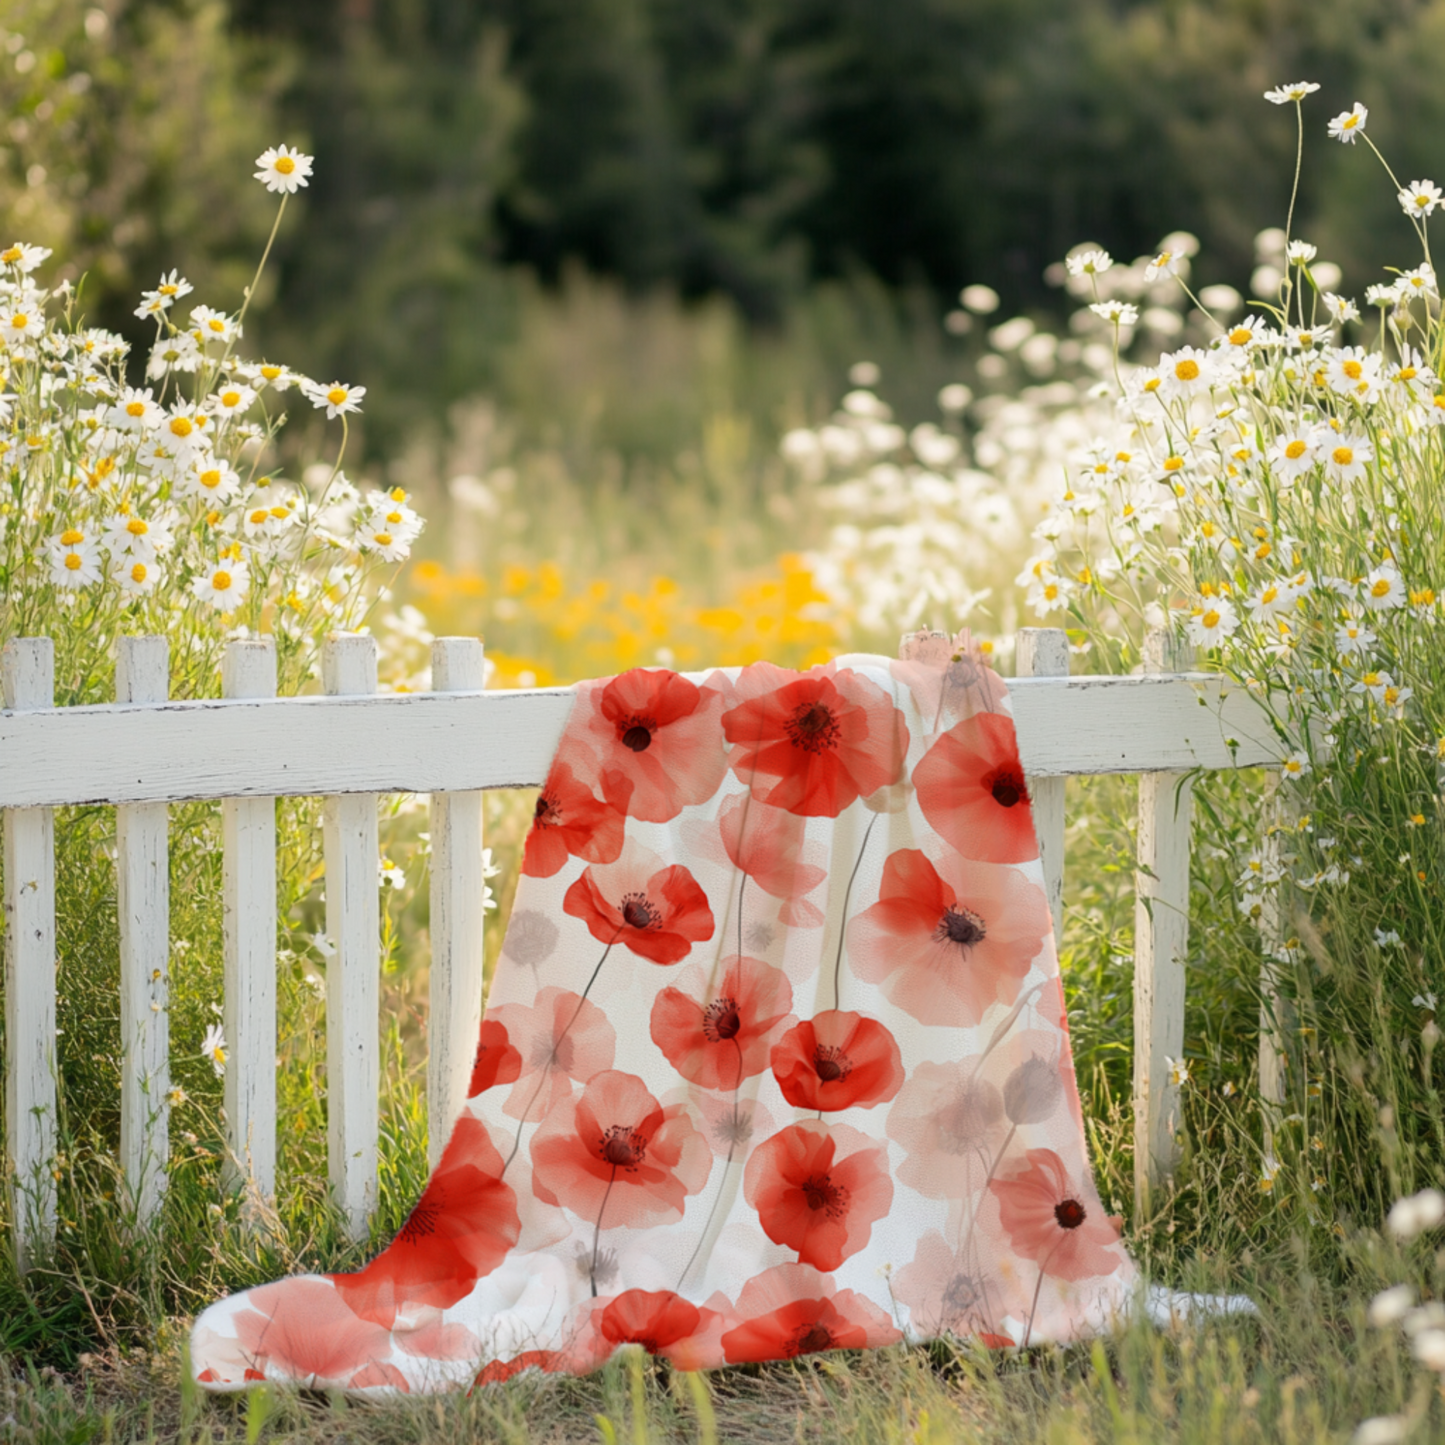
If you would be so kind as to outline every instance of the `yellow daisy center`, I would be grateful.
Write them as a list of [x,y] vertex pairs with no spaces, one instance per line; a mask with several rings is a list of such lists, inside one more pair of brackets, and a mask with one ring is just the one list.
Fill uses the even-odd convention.
[[84,533],[77,529],[71,528],[66,530],[62,533],[60,541],[67,547],[79,545],[84,539]]
[[133,536],[141,536],[146,534],[149,530],[148,524],[140,518],[131,518],[126,525],[126,531]]
[[1381,598],[1387,596],[1391,589],[1391,584],[1387,579],[1381,578],[1374,583],[1371,588],[1371,595],[1376,598]]
[[137,584],[144,583],[148,575],[148,569],[144,563],[135,563],[130,570],[130,577],[133,582]]
[[327,391],[326,396],[329,403],[333,405],[340,405],[346,401],[348,394],[346,387],[334,386]]
[[1339,446],[1332,451],[1331,456],[1333,463],[1342,467],[1352,464],[1354,460],[1354,452],[1352,448],[1347,446]]
[[21,259],[23,254],[21,248],[17,246],[13,246],[0,253],[0,260],[7,264],[11,264]]
[[1252,332],[1250,328],[1244,327],[1236,327],[1228,335],[1229,342],[1233,345],[1240,346],[1247,344],[1252,338]]
[[219,486],[222,478],[221,470],[213,468],[200,472],[199,481],[202,486],[213,490]]
[[217,570],[212,576],[212,587],[218,591],[229,590],[234,582],[231,573],[225,570]]
[[127,415],[133,418],[139,418],[143,416],[145,412],[145,403],[138,401],[131,401],[126,405],[125,410]]
[[183,416],[178,416],[171,419],[169,429],[174,436],[185,437],[190,435],[194,429],[194,424],[190,418]]
[[1171,455],[1163,462],[1163,469],[1167,472],[1174,472],[1180,470],[1184,465],[1184,459],[1178,455]]
[[1204,628],[1211,630],[1217,627],[1221,620],[1221,613],[1216,609],[1210,608],[1203,616],[1201,621]]
[[1350,359],[1342,363],[1342,373],[1351,380],[1358,380],[1364,371],[1362,365],[1358,360]]
[[296,170],[295,160],[291,156],[282,155],[277,157],[273,164],[273,168],[282,175],[291,175]]
[[1176,378],[1182,381],[1193,381],[1198,379],[1200,375],[1200,368],[1197,362],[1190,358],[1186,358],[1176,363],[1174,370]]
[[259,369],[263,378],[269,381],[273,381],[282,375],[283,368],[279,366],[269,364],[265,364]]
[[393,539],[392,534],[385,532],[379,532],[374,535],[374,540],[377,545],[381,547],[387,547],[392,545]]
[[1284,454],[1289,460],[1298,460],[1307,451],[1307,445],[1304,441],[1296,439],[1292,441],[1286,446]]
[[80,569],[83,564],[83,559],[77,554],[72,552],[67,554],[64,559],[64,565],[67,570],[75,571]]

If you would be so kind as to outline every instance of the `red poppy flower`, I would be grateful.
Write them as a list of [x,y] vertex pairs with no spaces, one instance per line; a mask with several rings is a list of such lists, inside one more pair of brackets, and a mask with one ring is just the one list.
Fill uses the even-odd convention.
[[630,788],[621,777],[605,776],[604,799],[600,801],[587,784],[578,779],[568,761],[557,759],[536,800],[533,822],[526,839],[522,871],[527,876],[549,877],[561,870],[571,855],[595,864],[615,861],[623,847],[628,792]]
[[721,1343],[728,1363],[761,1362],[796,1358],[825,1350],[875,1348],[896,1343],[903,1337],[879,1306],[851,1290],[838,1291],[832,1281],[801,1264],[781,1264],[749,1280],[739,1296],[735,1312],[742,1322],[723,1334]]
[[573,991],[548,985],[537,992],[533,1007],[510,1003],[488,1010],[492,1018],[506,1030],[520,1058],[520,1073],[502,1111],[513,1118],[535,1121],[545,1116],[560,1100],[571,1093],[573,1081],[582,1082],[613,1065],[617,1037],[603,1010]]
[[619,942],[638,955],[660,965],[674,965],[687,955],[694,943],[711,939],[716,925],[706,897],[688,869],[680,865],[664,866],[658,857],[630,841],[613,864],[588,867],[567,891],[563,901],[564,912],[585,922],[595,939],[607,945]]
[[710,989],[700,968],[693,970],[688,991],[670,986],[658,993],[651,1014],[651,1037],[682,1077],[704,1088],[734,1090],[745,1080],[767,1069],[770,1048],[791,1007],[791,988],[784,973],[759,960],[735,955],[725,960],[723,976]]
[[686,1198],[704,1187],[712,1166],[711,1150],[680,1104],[663,1108],[637,1076],[608,1070],[591,1079],[579,1097],[564,1099],[536,1130],[531,1142],[534,1193],[547,1204],[563,1202],[571,1212],[607,1228],[668,1223],[681,1217]]
[[908,1152],[898,1169],[898,1179],[931,1199],[969,1199],[982,1186],[1001,1136],[1007,1129],[1003,1098],[996,1084],[978,1075],[977,1058],[940,1063],[922,1062],[911,1073],[888,1116],[886,1133]]
[[836,1111],[855,1106],[869,1107],[894,1098],[904,1080],[899,1047],[891,1032],[880,1022],[852,1012],[828,1010],[798,1024],[782,1037],[771,1053],[771,1067],[785,1099],[797,1109]]
[[516,1243],[521,1229],[515,1193],[502,1179],[502,1160],[483,1123],[465,1113],[458,1121],[421,1198],[389,1247],[360,1272],[331,1276],[338,1293],[356,1315],[390,1328],[403,1305],[427,1305],[445,1309],[467,1295],[479,1279],[492,1272]]
[[899,780],[910,737],[902,713],[875,683],[851,669],[820,668],[800,676],[766,663],[754,663],[739,676],[734,694],[742,699],[721,718],[727,740],[734,745],[728,761],[735,774],[751,788],[754,799],[799,815],[836,817],[851,803]]
[[852,966],[859,979],[878,984],[891,1002],[924,1023],[954,1026],[975,1026],[993,1003],[1011,1003],[1051,933],[1052,922],[1043,890],[1019,870],[947,857],[936,867],[921,850],[903,848],[886,859],[877,902],[850,922],[848,936]]
[[617,773],[632,786],[625,808],[631,817],[650,822],[667,822],[689,805],[705,802],[717,792],[726,770],[726,757],[716,733],[722,697],[713,687],[701,687],[669,670],[636,668],[584,692],[581,706],[587,708],[579,730],[596,754],[597,778],[590,777],[587,764],[579,762],[585,781],[599,783],[603,774]]
[[622,1344],[639,1344],[652,1356],[668,1359],[675,1367],[687,1370],[702,1368],[711,1363],[721,1363],[716,1337],[720,1320],[715,1311],[695,1305],[670,1290],[651,1292],[634,1288],[611,1299],[592,1302],[591,1326],[603,1360]]
[[800,1261],[830,1272],[869,1243],[872,1224],[888,1214],[893,1195],[885,1147],[849,1126],[810,1121],[792,1125],[760,1144],[749,1157],[744,1174],[744,1193],[770,1239],[797,1251]]
[[511,1043],[505,1025],[493,1018],[483,1020],[467,1097],[474,1097],[495,1085],[515,1082],[520,1075],[522,1067],[521,1055]]
[[[244,1297],[247,1308],[232,1317],[237,1339],[232,1347],[248,1362],[247,1377],[265,1376],[268,1367],[301,1383],[345,1387],[356,1373],[370,1364],[386,1360],[392,1352],[389,1330],[375,1320],[356,1314],[328,1280],[312,1276],[302,1276],[249,1290]],[[222,1368],[222,1378],[233,1371]]]
[[964,720],[939,737],[914,770],[913,777],[922,811],[936,832],[966,858],[995,863],[1022,863],[1039,857],[1030,801],[1011,718],[1001,714],[983,713]]
[[894,1299],[909,1308],[911,1330],[928,1338],[946,1334],[976,1338],[993,1347],[1013,1345],[1000,1322],[1007,1316],[1026,1317],[1030,1300],[1016,1270],[986,1272],[978,1260],[959,1255],[935,1229],[920,1238],[913,1261],[892,1275],[889,1288]]
[[779,917],[787,926],[806,928],[821,926],[825,917],[819,908],[802,897],[827,879],[826,869],[802,861],[806,821],[799,815],[761,803],[747,793],[730,796],[719,811],[718,824],[729,860],[769,895],[784,901]]
[[1032,1149],[1009,1172],[996,1175],[989,1187],[998,1200],[1001,1226],[1020,1255],[1038,1262],[1043,1273],[1061,1279],[1078,1281],[1112,1273],[1122,1263],[1117,1227],[1105,1214],[1089,1181],[1077,1187],[1059,1155],[1049,1149]]
[[478,1373],[473,1383],[473,1389],[501,1383],[529,1369],[538,1369],[545,1372],[556,1372],[563,1368],[564,1357],[556,1352],[545,1350],[530,1350],[523,1353],[508,1361],[494,1360],[485,1365]]

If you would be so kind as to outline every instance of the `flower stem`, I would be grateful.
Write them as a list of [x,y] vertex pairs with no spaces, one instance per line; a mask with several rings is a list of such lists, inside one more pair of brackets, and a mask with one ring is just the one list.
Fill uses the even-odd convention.
[[875,813],[872,818],[865,833],[858,857],[852,870],[845,891],[839,925],[839,934],[834,975],[834,1009],[841,1007],[841,962],[846,934],[847,912],[852,890],[872,832],[879,815]]
[[599,1210],[594,1233],[594,1245],[589,1276],[592,1297],[596,1298],[598,1294],[596,1278],[600,1247],[600,1233],[602,1221],[611,1190],[616,1179],[617,1167],[615,1164]]

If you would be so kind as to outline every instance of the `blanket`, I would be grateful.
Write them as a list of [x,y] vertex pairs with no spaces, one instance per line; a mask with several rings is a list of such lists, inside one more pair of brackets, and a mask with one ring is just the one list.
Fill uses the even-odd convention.
[[530,1369],[581,1374],[630,1344],[688,1370],[957,1335],[1008,1348],[1096,1333],[1129,1305],[1137,1274],[1091,1178],[1051,921],[1006,687],[965,643],[921,633],[897,660],[851,655],[801,674],[764,663],[694,676],[647,668],[580,685],[526,843],[519,886],[481,1030],[467,1103],[420,1201],[390,1245],[359,1273],[297,1276],[237,1293],[204,1310],[191,1334],[192,1373],[203,1387],[224,1392],[261,1380],[340,1388],[363,1396],[468,1389]]

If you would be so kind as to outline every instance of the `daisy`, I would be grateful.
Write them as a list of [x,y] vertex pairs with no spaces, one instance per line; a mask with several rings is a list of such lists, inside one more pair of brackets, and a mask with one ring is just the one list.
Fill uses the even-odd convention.
[[1378,283],[1368,287],[1366,291],[1366,303],[1371,306],[1378,307],[1393,306],[1401,300],[1401,293],[1398,283]]
[[218,458],[205,457],[199,460],[183,474],[183,483],[187,491],[206,498],[213,498],[220,503],[228,502],[240,487],[240,478],[234,469]]
[[1352,396],[1364,402],[1372,391],[1374,400],[1379,394],[1380,358],[1359,347],[1344,347],[1332,353],[1327,363],[1325,371],[1327,385],[1338,394]]
[[1250,598],[1248,603],[1252,619],[1257,622],[1273,617],[1291,608],[1295,600],[1285,584],[1278,581],[1272,581],[1262,585],[1256,593]]
[[157,342],[151,353],[147,368],[147,377],[157,379],[173,372],[189,373],[198,370],[202,360],[200,348],[195,338],[187,332],[180,332],[173,336],[163,338]]
[[1113,261],[1107,252],[1101,249],[1090,249],[1071,255],[1065,259],[1068,273],[1071,277],[1096,276],[1104,273],[1112,267]]
[[141,389],[126,387],[110,411],[110,423],[126,431],[154,429],[162,423],[165,415],[163,408],[156,402],[151,388]]
[[1324,459],[1328,475],[1334,480],[1340,482],[1353,482],[1365,475],[1367,466],[1374,458],[1373,448],[1366,437],[1345,433],[1324,442]]
[[1356,101],[1351,111],[1343,112],[1330,121],[1328,127],[1328,135],[1347,144],[1352,144],[1358,135],[1364,132],[1368,111],[1364,105]]
[[1103,319],[1121,327],[1131,327],[1137,323],[1139,315],[1137,308],[1130,303],[1115,299],[1089,305],[1089,310]]
[[328,386],[313,382],[303,389],[316,409],[325,408],[329,419],[346,413],[360,411],[360,403],[366,392],[366,387],[348,386],[336,381]]
[[1363,600],[1366,607],[1373,611],[1391,610],[1402,605],[1406,598],[1406,590],[1400,572],[1392,563],[1385,563],[1371,571],[1363,582]]
[[124,592],[134,596],[146,595],[151,592],[162,578],[162,572],[153,560],[142,560],[138,558],[127,558],[111,576]]
[[1258,317],[1251,315],[1234,324],[1219,340],[1220,345],[1242,350],[1246,350],[1262,339],[1263,324]]
[[1324,292],[1321,299],[1337,323],[1342,324],[1359,318],[1360,313],[1357,305],[1353,300],[1328,292]]
[[20,242],[16,242],[0,253],[0,264],[20,274],[28,274],[33,271],[53,253],[50,249]]
[[1404,212],[1409,216],[1429,217],[1440,203],[1442,198],[1441,188],[1428,180],[1416,180],[1398,192],[1397,198]]
[[1319,84],[1310,82],[1294,82],[1285,84],[1264,93],[1264,98],[1273,104],[1300,103],[1304,98],[1320,89]]
[[250,387],[233,382],[222,385],[209,399],[211,411],[219,418],[226,418],[243,415],[255,401],[256,394]]
[[1362,675],[1350,688],[1351,693],[1357,695],[1368,695],[1376,702],[1383,701],[1386,691],[1393,687],[1393,680],[1390,674],[1371,671]]
[[265,150],[255,161],[259,168],[255,173],[255,179],[262,181],[271,193],[293,194],[300,188],[308,185],[315,157],[303,154],[298,150],[283,145]]
[[404,561],[410,554],[410,541],[403,533],[388,530],[385,524],[371,522],[358,529],[356,540],[358,547],[365,552],[373,552],[389,562]]
[[1231,636],[1238,628],[1239,622],[1231,603],[1224,599],[1210,599],[1205,606],[1196,608],[1188,625],[1188,637],[1197,644],[1208,647],[1216,646]]
[[1430,263],[1422,263],[1418,268],[1401,274],[1398,284],[1403,296],[1410,297],[1421,296],[1434,297],[1438,296],[1437,278]]
[[1331,329],[1329,326],[1291,327],[1286,332],[1289,344],[1301,351],[1309,351],[1318,346],[1323,346],[1329,342]]
[[1186,346],[1177,352],[1160,356],[1158,367],[1164,379],[1165,389],[1169,395],[1187,397],[1207,391],[1213,382],[1213,358],[1206,352],[1194,347]]
[[278,391],[284,391],[295,385],[304,383],[305,379],[283,365],[263,362],[254,367],[253,380],[259,381]]
[[1280,769],[1282,776],[1297,780],[1302,778],[1311,771],[1311,765],[1307,754],[1301,750],[1296,750],[1281,760]]
[[191,293],[193,288],[190,282],[179,275],[178,270],[172,269],[169,273],[163,274],[158,282],[154,294],[163,297],[167,306]]
[[1288,262],[1298,265],[1306,265],[1316,257],[1318,253],[1317,247],[1313,244],[1303,240],[1294,240],[1289,243],[1286,252],[1286,258]]
[[217,1077],[224,1075],[226,1060],[226,1040],[221,1026],[213,1024],[209,1026],[204,1037],[201,1049],[202,1055],[210,1061]]
[[43,301],[39,293],[32,291],[22,291],[10,297],[0,314],[0,345],[25,347],[28,342],[41,335],[44,329]]
[[1177,275],[1182,268],[1186,259],[1170,250],[1162,250],[1145,268],[1144,279],[1147,285],[1152,285],[1164,278]]
[[53,543],[50,552],[51,580],[58,587],[69,590],[78,590],[100,580],[101,573],[98,555],[93,544],[87,541],[80,529],[70,528],[60,534]]
[[108,520],[104,544],[114,560],[130,555],[142,559],[153,558],[156,553],[167,550],[173,541],[173,534],[163,521],[145,519],[136,515],[119,514]]
[[191,332],[202,345],[209,342],[231,342],[241,334],[241,329],[233,319],[225,313],[203,305],[192,307],[190,315]]
[[1364,656],[1376,641],[1376,635],[1359,620],[1350,619],[1341,623],[1335,630],[1335,644],[1338,651],[1347,658]]
[[199,600],[209,603],[222,611],[231,611],[244,597],[249,587],[249,575],[245,562],[230,558],[222,558],[207,572],[192,581],[191,590]]
[[1269,455],[1271,466],[1283,485],[1288,485],[1311,469],[1319,459],[1315,439],[1311,432],[1300,430],[1283,434],[1275,440]]

